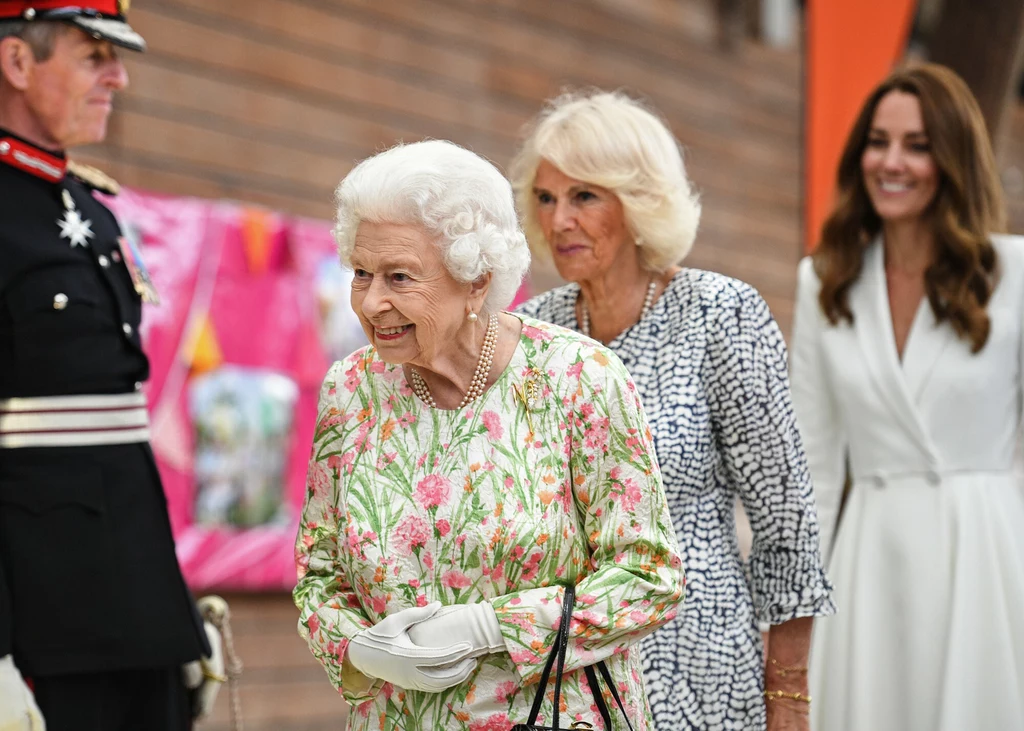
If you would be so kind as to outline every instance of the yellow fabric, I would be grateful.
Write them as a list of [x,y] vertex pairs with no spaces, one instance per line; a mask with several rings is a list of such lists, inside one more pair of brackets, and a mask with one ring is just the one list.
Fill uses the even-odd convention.
[[189,339],[191,346],[191,357],[190,364],[193,375],[197,375],[214,369],[220,366],[223,361],[222,352],[219,345],[215,330],[209,316],[205,316],[193,327],[193,337]]

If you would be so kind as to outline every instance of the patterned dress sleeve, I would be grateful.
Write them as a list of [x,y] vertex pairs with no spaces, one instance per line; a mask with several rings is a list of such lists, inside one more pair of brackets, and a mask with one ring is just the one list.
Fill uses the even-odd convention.
[[[630,645],[674,618],[685,588],[682,565],[647,422],[634,384],[618,358],[607,349],[591,346],[581,347],[576,360],[552,385],[553,393],[562,395],[568,422],[566,438],[572,481],[572,493],[589,557],[589,566],[578,568],[575,606],[566,663],[567,672],[623,652]],[[559,624],[563,589],[556,585],[524,590],[492,599],[510,655],[525,684],[536,681],[552,648]]]
[[[313,655],[324,667],[331,681],[347,700],[354,705],[374,697],[383,682],[365,677],[344,661],[349,639],[371,624],[338,561],[338,521],[340,509],[341,484],[345,474],[345,464],[339,459],[354,432],[352,412],[357,411],[359,388],[355,386],[361,371],[365,371],[364,349],[333,365],[323,383],[319,397],[318,416],[307,477],[306,495],[295,547],[298,580],[292,597],[300,612],[298,632],[307,642]],[[339,392],[345,393],[350,403],[342,404]],[[342,379],[346,379],[351,390],[342,387]]]
[[820,530],[821,550],[827,564],[837,523],[846,473],[845,464],[846,442],[832,390],[823,365],[821,335],[824,319],[818,300],[820,284],[814,271],[812,260],[808,257],[800,263],[793,329],[790,370],[794,406],[807,454],[813,484]]
[[749,563],[756,616],[761,624],[777,624],[799,617],[833,614],[831,587],[823,569],[810,475],[791,404],[785,341],[764,300],[751,288],[739,284],[733,295],[709,307],[709,346],[703,381],[707,384],[712,426],[728,482],[738,491],[753,529],[753,543]]

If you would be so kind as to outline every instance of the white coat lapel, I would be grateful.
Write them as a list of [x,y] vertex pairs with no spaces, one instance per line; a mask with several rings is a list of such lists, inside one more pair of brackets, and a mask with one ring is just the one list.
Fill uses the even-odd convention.
[[913,321],[903,353],[903,373],[908,390],[914,403],[919,403],[931,375],[943,352],[952,341],[958,339],[950,324],[938,322],[930,305],[925,297]]
[[894,416],[921,447],[927,452],[932,451],[922,426],[897,353],[885,279],[882,241],[878,238],[865,252],[861,274],[850,291],[850,304],[854,317],[854,329],[863,355],[882,398],[892,411]]

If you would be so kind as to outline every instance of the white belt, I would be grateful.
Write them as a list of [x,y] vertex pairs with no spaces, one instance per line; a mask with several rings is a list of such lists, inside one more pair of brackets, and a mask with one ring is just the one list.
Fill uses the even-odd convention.
[[918,484],[922,482],[932,486],[952,483],[964,479],[1004,479],[1016,482],[1017,477],[1013,469],[1007,468],[994,468],[990,469],[972,468],[932,470],[924,470],[908,472],[898,472],[855,477],[853,481],[855,485],[859,485],[879,487],[896,486],[906,483]]
[[0,399],[0,448],[89,446],[136,443],[148,441],[150,437],[145,397],[140,391],[122,394],[61,396]]

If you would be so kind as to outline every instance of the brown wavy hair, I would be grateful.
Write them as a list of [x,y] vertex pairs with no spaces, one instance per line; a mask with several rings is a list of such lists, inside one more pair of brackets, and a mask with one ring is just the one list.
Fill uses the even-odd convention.
[[837,176],[837,202],[823,226],[821,240],[813,255],[814,267],[821,281],[819,304],[833,326],[843,320],[854,322],[848,300],[849,290],[861,273],[864,252],[882,228],[882,221],[872,205],[865,186],[861,163],[876,108],[883,97],[894,90],[917,96],[939,178],[936,194],[924,214],[930,223],[936,245],[936,257],[925,273],[925,288],[929,303],[938,321],[948,320],[959,337],[968,340],[974,353],[980,351],[988,338],[990,322],[986,307],[996,283],[997,255],[988,235],[1006,229],[1006,215],[1001,186],[985,122],[977,102],[964,81],[950,69],[937,64],[919,64],[896,70],[871,93],[861,110],[843,150]]

